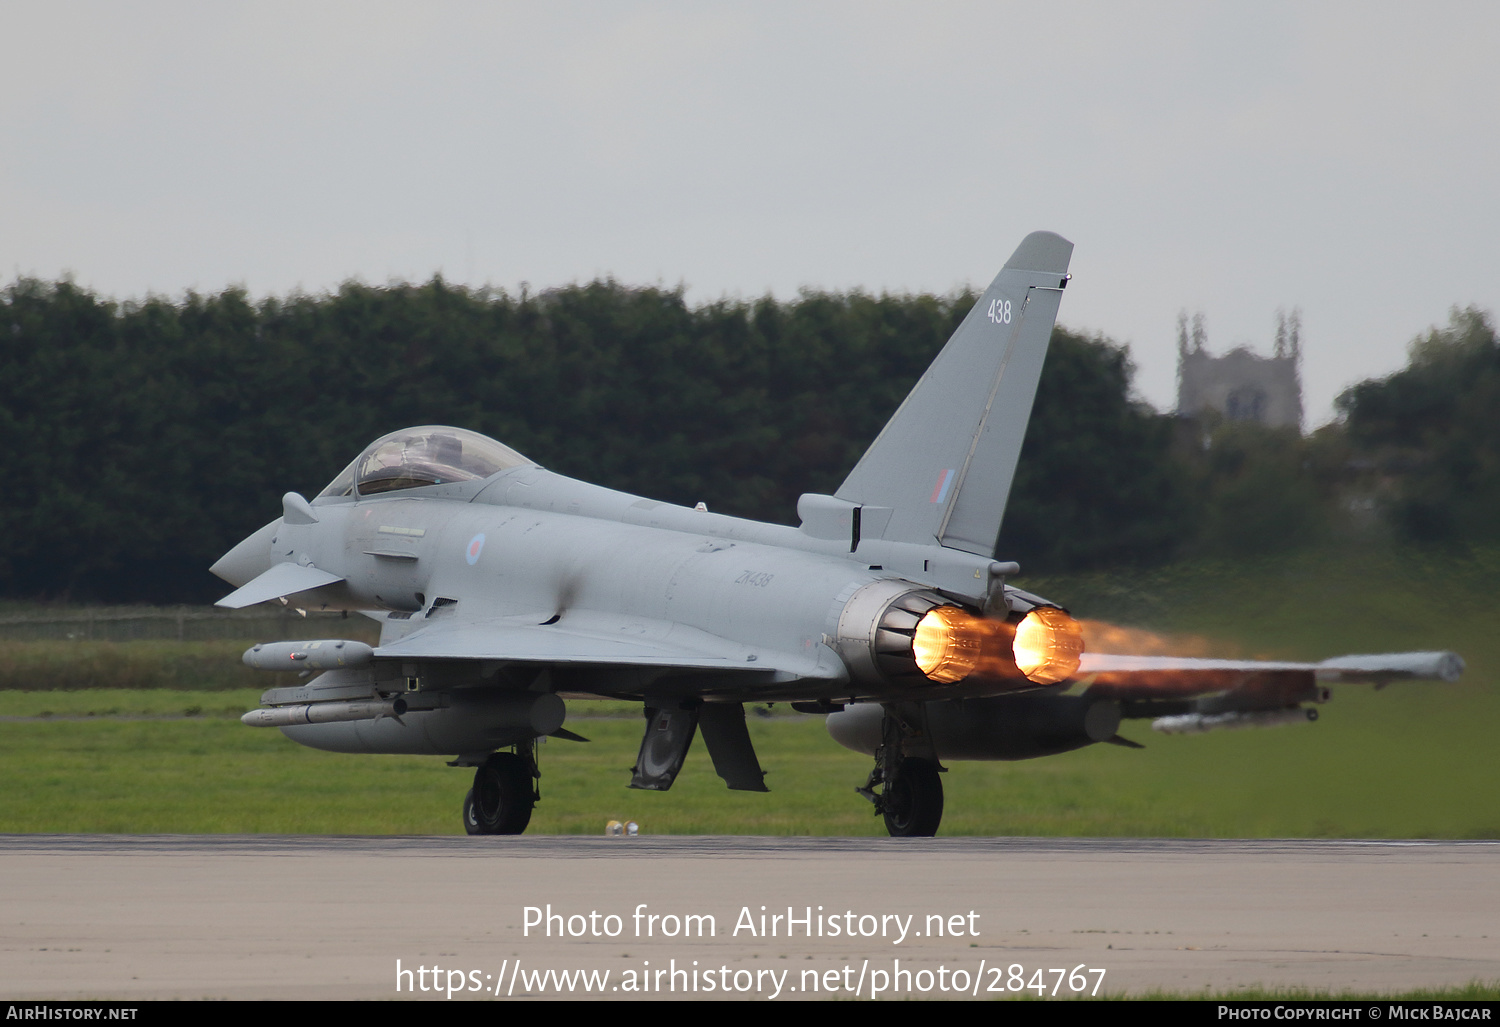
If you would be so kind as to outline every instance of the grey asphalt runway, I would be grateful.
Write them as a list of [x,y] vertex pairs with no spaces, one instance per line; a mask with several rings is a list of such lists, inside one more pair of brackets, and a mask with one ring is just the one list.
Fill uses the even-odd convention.
[[[514,1001],[524,996],[629,998],[1000,997],[1026,985],[1114,994],[1158,988],[1189,992],[1254,984],[1376,993],[1500,978],[1500,843],[1073,839],[869,839],[516,837],[96,836],[0,835],[0,990],[6,998],[395,998]],[[578,970],[594,978],[558,980]]]

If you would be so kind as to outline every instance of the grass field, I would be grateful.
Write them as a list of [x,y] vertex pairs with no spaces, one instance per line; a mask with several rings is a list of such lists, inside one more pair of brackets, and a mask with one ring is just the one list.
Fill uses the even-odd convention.
[[59,691],[85,689],[136,690],[219,690],[232,688],[264,690],[267,676],[244,665],[240,657],[253,640],[186,642],[149,640],[120,642],[116,641],[0,641],[0,696],[17,691]]
[[[1422,554],[1351,550],[1247,565],[1193,564],[1132,578],[1087,576],[1020,581],[1086,616],[1168,636],[1137,639],[1187,652],[1301,658],[1398,649],[1454,648],[1469,662],[1463,683],[1339,688],[1317,724],[1186,737],[1156,736],[1145,722],[1128,722],[1121,733],[1147,744],[1143,752],[1105,746],[1021,764],[954,763],[944,780],[947,799],[942,835],[1500,838],[1500,760],[1494,759],[1494,733],[1500,722],[1500,608],[1492,583],[1500,553]],[[245,728],[235,719],[273,679],[240,669],[237,643],[79,643],[72,664],[66,643],[0,644],[0,666],[24,668],[5,680],[34,686],[0,691],[8,718],[0,724],[0,831],[455,833],[470,772],[448,768],[440,758],[333,755],[300,748],[273,730]],[[598,833],[609,819],[634,819],[646,833],[884,834],[870,807],[852,791],[867,773],[868,759],[833,744],[818,718],[786,713],[748,719],[771,794],[727,792],[698,742],[670,793],[626,790],[641,723],[620,709],[574,703],[568,725],[591,743],[549,742],[542,751],[543,796],[530,830],[548,833]],[[66,688],[34,690],[39,665]],[[128,688],[87,687],[112,679]],[[191,688],[195,675],[216,687]]]

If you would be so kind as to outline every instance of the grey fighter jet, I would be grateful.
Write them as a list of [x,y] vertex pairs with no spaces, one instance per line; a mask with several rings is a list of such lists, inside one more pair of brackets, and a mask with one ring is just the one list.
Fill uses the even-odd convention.
[[1115,741],[1122,717],[1149,717],[1166,730],[1192,730],[1313,718],[1329,681],[1456,680],[1463,662],[1450,652],[1348,657],[1312,664],[1150,658],[1084,653],[1080,626],[1061,606],[1005,583],[1019,568],[996,557],[997,536],[1059,303],[1068,282],[1072,244],[1051,232],[1026,237],[837,492],[800,496],[798,528],[747,521],[616,492],[554,474],[491,438],[454,427],[413,427],[376,440],[311,501],[288,492],[280,516],[236,546],[211,569],[238,588],[218,604],[232,609],[269,601],[366,613],[382,623],[379,646],[339,639],[258,644],[243,657],[255,668],[302,672],[242,719],[249,725],[274,726],[300,744],[338,752],[442,755],[474,772],[462,817],[470,834],[520,833],[538,798],[537,738],[578,738],[563,727],[566,696],[640,701],[645,729],[630,787],[670,789],[699,730],[717,771],[731,789],[767,791],[745,723],[744,703],[787,702],[801,712],[823,714],[834,739],[875,759],[861,788],[893,835],[934,835],[943,813],[942,762],[1032,758]]

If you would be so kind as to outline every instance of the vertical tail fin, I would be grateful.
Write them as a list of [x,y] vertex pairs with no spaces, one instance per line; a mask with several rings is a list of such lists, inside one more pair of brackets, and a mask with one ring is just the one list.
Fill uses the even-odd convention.
[[837,498],[868,508],[865,524],[884,522],[880,535],[887,540],[941,545],[986,557],[993,553],[1074,246],[1056,234],[1036,231],[1026,237],[838,490]]

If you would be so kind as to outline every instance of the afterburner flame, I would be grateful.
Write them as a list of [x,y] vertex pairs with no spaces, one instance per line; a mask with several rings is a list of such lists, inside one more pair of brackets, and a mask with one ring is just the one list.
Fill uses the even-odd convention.
[[1040,607],[1029,612],[1016,629],[1013,651],[1017,667],[1028,679],[1041,684],[1052,684],[1066,680],[1078,670],[1083,652],[1083,634],[1079,623],[1062,610],[1054,607]]
[[918,624],[913,639],[913,654],[920,671],[933,682],[954,683],[975,674],[988,677],[1013,677],[1017,670],[1036,684],[1053,684],[1070,678],[1077,670],[1083,650],[1083,638],[1080,624],[1059,608],[1043,607],[1031,611],[1018,625],[974,616],[957,607],[944,605],[927,612]]
[[1127,655],[1197,657],[1235,657],[1244,655],[1229,643],[1192,635],[1160,633],[1138,627],[1129,627],[1102,621],[1085,619],[1079,621],[1083,632],[1086,650],[1090,652]]
[[984,646],[991,622],[970,616],[958,607],[942,606],[929,611],[918,624],[913,639],[913,653],[919,669],[931,680],[942,683],[956,683],[974,672],[983,656]]

